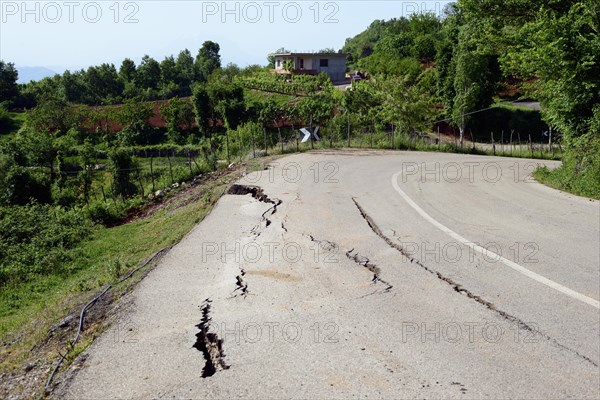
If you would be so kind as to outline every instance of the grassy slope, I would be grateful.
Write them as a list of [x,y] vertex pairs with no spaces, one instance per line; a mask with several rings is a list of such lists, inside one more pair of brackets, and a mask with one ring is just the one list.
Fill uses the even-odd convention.
[[563,166],[551,170],[545,167],[538,168],[533,174],[534,178],[540,182],[550,187],[570,193],[579,196],[600,200],[600,183],[592,177],[583,177],[580,179],[573,179],[572,175],[567,173]]
[[[92,236],[75,249],[77,256],[72,266],[72,273],[67,276],[53,276],[43,277],[29,284],[13,288],[4,288],[0,293],[0,335],[2,339],[0,350],[0,375],[6,373],[10,376],[20,376],[24,365],[34,365],[40,372],[38,381],[21,385],[24,393],[34,393],[39,390],[49,365],[56,360],[58,351],[64,351],[64,340],[70,333],[60,340],[49,340],[48,330],[67,315],[77,313],[81,306],[108,284],[113,282],[159,250],[179,241],[200,221],[205,217],[236,175],[231,171],[204,184],[193,187],[174,200],[165,202],[164,206],[147,218],[112,228],[97,227]],[[76,351],[80,351],[91,342],[95,329],[87,325],[86,331],[90,331]],[[263,159],[245,167],[251,170],[261,169],[270,159]],[[3,398],[16,388],[0,385],[0,398]]]
[[25,121],[26,113],[22,112],[18,113],[14,112],[9,112],[12,122],[10,126],[7,131],[0,132],[0,142],[5,140],[9,140],[13,137],[23,124]]

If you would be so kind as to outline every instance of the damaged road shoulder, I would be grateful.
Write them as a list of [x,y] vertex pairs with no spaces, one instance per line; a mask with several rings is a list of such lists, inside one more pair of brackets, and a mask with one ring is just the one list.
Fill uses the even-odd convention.
[[210,315],[211,311],[211,299],[206,299],[201,307],[202,313],[202,317],[200,323],[196,327],[200,330],[196,335],[196,343],[192,346],[201,352],[205,360],[205,364],[202,370],[202,378],[213,376],[218,371],[229,369],[231,367],[224,362],[225,355],[223,347],[224,340],[219,338],[217,334],[210,332],[210,324],[212,319]]

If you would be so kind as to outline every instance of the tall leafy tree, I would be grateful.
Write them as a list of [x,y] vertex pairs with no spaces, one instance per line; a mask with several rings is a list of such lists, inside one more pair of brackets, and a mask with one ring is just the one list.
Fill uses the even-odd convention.
[[186,96],[191,94],[191,85],[195,78],[194,59],[187,48],[179,53],[176,59],[175,65],[176,71],[176,82],[181,91],[181,95]]
[[160,111],[167,125],[169,138],[174,142],[183,145],[185,137],[182,133],[184,130],[188,133],[191,129],[194,116],[193,105],[187,100],[176,97],[171,99],[161,107]]
[[17,83],[18,77],[18,73],[13,63],[7,63],[1,60],[0,61],[0,103],[13,101],[17,96],[19,92]]
[[422,130],[426,128],[431,120],[434,110],[434,106],[431,94],[424,90],[423,85],[419,84],[422,80],[423,76],[416,82],[412,81],[409,76],[403,77],[391,77],[379,83],[382,96],[383,113],[387,121],[391,122],[402,131],[412,135],[416,131]]
[[119,78],[118,73],[114,65],[105,63],[98,66],[89,67],[85,74],[85,81],[90,101],[94,104],[112,104],[118,102],[123,90],[123,83]]
[[196,79],[200,81],[207,81],[209,76],[211,75],[213,71],[221,67],[220,48],[219,44],[212,41],[205,41],[199,51],[195,61]]
[[584,187],[600,187],[600,157],[594,153],[600,146],[600,134],[598,122],[600,118],[600,6],[596,0],[513,0],[509,3],[487,0],[460,0],[457,4],[465,15],[467,23],[477,26],[477,46],[486,50],[490,49],[501,55],[501,64],[506,73],[519,77],[532,83],[532,95],[541,101],[543,118],[562,133],[566,148],[562,169],[563,185],[567,188],[580,184]]
[[85,80],[85,72],[81,71],[76,71],[72,73],[67,69],[63,74],[61,79],[62,87],[62,95],[67,102],[76,103],[86,103],[89,98],[88,91]]
[[130,197],[137,192],[137,188],[132,179],[133,174],[138,165],[125,148],[117,148],[109,151],[109,163],[112,176],[112,192],[114,196]]
[[203,150],[207,163],[214,169],[216,169],[216,158],[214,153],[211,129],[211,125],[214,121],[214,114],[215,112],[210,98],[208,89],[206,84],[202,83],[199,83],[193,86],[192,103],[195,116],[195,120],[199,130],[201,139],[204,143]]
[[236,130],[239,124],[242,122],[246,107],[245,106],[243,88],[236,84],[219,81],[209,83],[208,92],[212,106],[221,119],[226,129],[226,153],[228,162],[230,162],[230,131]]
[[153,108],[151,103],[141,101],[141,99],[137,98],[128,101],[123,105],[119,109],[115,116],[116,120],[124,127],[119,133],[119,137],[124,145],[134,145],[147,144],[153,141],[152,135],[154,131],[149,122],[150,117],[153,115]]
[[124,99],[130,99],[140,94],[136,82],[138,81],[137,74],[137,68],[135,62],[128,58],[125,58],[122,63],[119,70],[119,77],[123,84],[123,91],[122,95]]
[[126,57],[122,62],[119,71],[119,76],[123,82],[134,82],[136,79],[136,65],[134,61]]
[[137,82],[140,87],[144,89],[157,89],[160,83],[161,79],[161,73],[160,64],[155,60],[146,54],[142,59],[141,63],[137,70]]

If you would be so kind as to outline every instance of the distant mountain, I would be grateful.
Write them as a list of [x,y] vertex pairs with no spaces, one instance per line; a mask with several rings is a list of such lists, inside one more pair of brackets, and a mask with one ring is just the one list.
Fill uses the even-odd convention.
[[17,67],[18,73],[18,83],[27,83],[33,80],[39,80],[44,78],[53,76],[58,73],[54,71],[45,67]]

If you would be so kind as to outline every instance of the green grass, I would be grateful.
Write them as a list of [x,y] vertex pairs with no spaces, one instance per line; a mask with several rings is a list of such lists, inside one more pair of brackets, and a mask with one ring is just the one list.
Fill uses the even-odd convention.
[[566,166],[562,165],[555,169],[551,170],[544,166],[534,171],[533,175],[536,180],[550,187],[576,195],[590,198],[600,200],[600,182],[597,175],[589,174],[579,174],[575,175],[569,172]]
[[266,92],[255,90],[248,89],[244,89],[244,93],[245,99],[251,103],[257,101],[263,100],[267,98],[273,99],[276,103],[281,105],[285,105],[298,99],[298,98],[294,96],[276,93]]
[[492,107],[497,108],[502,108],[515,111],[516,110],[532,111],[532,108],[523,105],[518,103],[519,102],[505,101],[498,101],[498,102],[492,105]]

